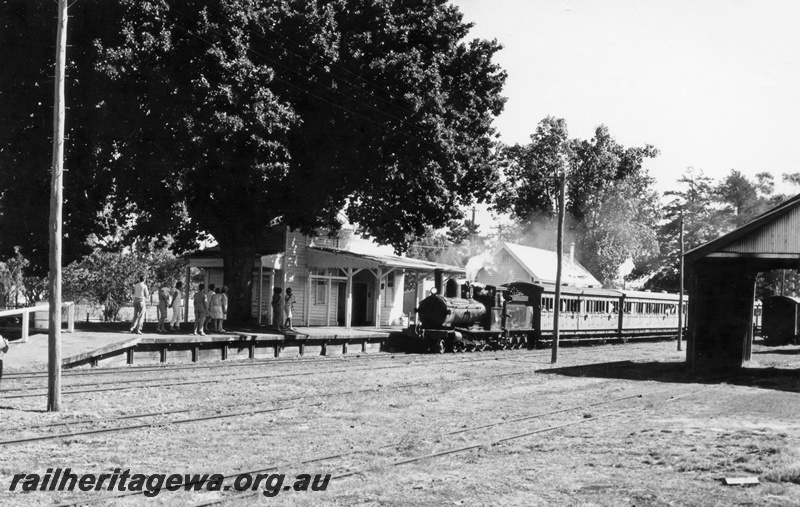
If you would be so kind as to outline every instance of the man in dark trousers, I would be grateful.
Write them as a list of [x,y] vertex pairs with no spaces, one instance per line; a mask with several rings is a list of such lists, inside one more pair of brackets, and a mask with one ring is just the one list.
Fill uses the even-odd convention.
[[9,349],[9,343],[5,338],[0,335],[0,382],[2,381],[3,365],[3,359],[2,359]]

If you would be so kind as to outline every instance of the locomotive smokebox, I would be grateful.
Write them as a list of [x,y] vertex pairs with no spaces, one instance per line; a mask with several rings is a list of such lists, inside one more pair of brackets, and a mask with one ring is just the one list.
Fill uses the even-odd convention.
[[431,295],[420,302],[418,309],[418,315],[422,326],[431,329],[454,327],[469,327],[481,321],[486,313],[486,308],[484,304],[472,299],[448,298],[437,295]]

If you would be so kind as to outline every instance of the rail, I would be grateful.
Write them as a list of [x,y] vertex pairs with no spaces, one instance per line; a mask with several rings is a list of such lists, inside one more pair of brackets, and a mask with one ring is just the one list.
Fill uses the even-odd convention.
[[[0,311],[0,317],[6,317],[10,316],[21,315],[22,329],[21,343],[26,343],[29,335],[30,327],[30,315],[32,312],[49,311],[49,304],[41,304],[35,306],[9,310],[4,310]],[[63,302],[61,306],[67,308],[67,328],[66,332],[74,333],[75,315],[75,306],[74,302]]]

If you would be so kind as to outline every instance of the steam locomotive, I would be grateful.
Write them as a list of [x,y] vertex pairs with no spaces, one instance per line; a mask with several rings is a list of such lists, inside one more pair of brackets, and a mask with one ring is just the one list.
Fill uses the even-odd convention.
[[[459,287],[451,280],[443,296],[439,282],[431,295],[420,301],[415,311],[416,323],[389,336],[385,348],[390,351],[399,350],[433,351],[437,353],[510,348],[533,347],[551,339],[553,332],[555,285],[543,283],[515,282],[499,286],[466,283]],[[567,340],[588,340],[603,341],[611,339],[624,340],[639,338],[664,338],[677,336],[679,298],[677,294],[562,286],[559,317],[560,338]],[[686,314],[688,299],[684,298],[682,311]]]

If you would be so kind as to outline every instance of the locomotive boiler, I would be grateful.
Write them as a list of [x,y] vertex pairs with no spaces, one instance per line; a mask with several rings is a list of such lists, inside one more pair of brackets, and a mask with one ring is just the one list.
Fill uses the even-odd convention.
[[441,329],[459,327],[471,327],[476,324],[482,324],[488,314],[487,305],[477,300],[447,297],[443,297],[437,294],[433,294],[421,301],[417,310],[419,320],[422,327],[432,329]]

